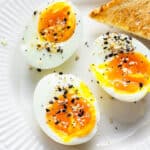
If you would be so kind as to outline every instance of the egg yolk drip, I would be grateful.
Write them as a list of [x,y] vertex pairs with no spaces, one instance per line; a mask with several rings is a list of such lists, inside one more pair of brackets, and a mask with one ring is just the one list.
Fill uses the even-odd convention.
[[63,42],[69,39],[73,34],[75,30],[76,26],[76,17],[74,12],[69,4],[65,2],[55,2],[55,3],[51,5],[47,8],[45,9],[40,13],[38,25],[38,31],[40,35],[41,39],[52,42],[56,43],[61,42]]
[[116,91],[128,93],[134,93],[142,89],[142,88],[150,83],[149,76],[150,78],[150,62],[143,54],[136,52],[131,52],[127,53],[121,53],[116,56],[110,61],[103,64],[101,64],[98,66],[92,65],[91,68],[92,71],[100,82],[105,86],[113,87]]
[[54,97],[54,100],[50,102],[46,110],[46,118],[48,126],[60,137],[61,137],[64,142],[68,142],[72,140],[74,138],[83,137],[87,135],[91,132],[95,125],[96,121],[96,113],[94,105],[95,100],[91,94],[88,88],[84,84],[80,84],[79,90],[74,88],[64,90],[64,94],[57,97]]

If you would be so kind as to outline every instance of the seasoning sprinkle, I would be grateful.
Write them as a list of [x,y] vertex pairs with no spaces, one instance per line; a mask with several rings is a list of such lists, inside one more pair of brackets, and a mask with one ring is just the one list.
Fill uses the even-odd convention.
[[37,13],[37,11],[34,11],[33,13],[34,17]]
[[84,114],[84,110],[80,109],[78,115],[80,117],[82,117]]
[[46,112],[50,112],[51,111],[47,108],[46,107]]
[[74,97],[71,101],[71,103],[74,103],[75,101]]
[[68,88],[73,88],[73,85],[69,85]]
[[140,89],[141,88],[143,87],[143,83],[141,81],[139,84]]
[[37,71],[39,72],[43,71],[39,68],[37,68]]
[[55,123],[57,125],[61,122],[57,120]]
[[58,114],[62,111],[59,110],[55,113]]
[[70,112],[68,115],[67,113],[67,117],[71,117],[71,116]]
[[58,100],[58,97],[55,96],[54,99],[57,100]]
[[49,101],[49,104],[53,104],[53,101]]

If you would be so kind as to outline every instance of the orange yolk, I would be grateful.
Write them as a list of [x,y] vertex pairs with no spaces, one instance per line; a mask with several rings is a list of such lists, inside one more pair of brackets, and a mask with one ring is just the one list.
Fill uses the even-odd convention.
[[108,78],[111,82],[112,83],[114,88],[118,90],[127,92],[132,93],[136,92],[137,91],[143,87],[144,85],[148,84],[150,75],[150,63],[147,58],[143,55],[137,52],[130,52],[128,53],[123,53],[119,54],[112,60],[107,64],[108,69],[107,70],[106,74]]
[[[74,95],[68,93],[65,98],[61,94],[61,96],[58,97],[58,100],[54,101],[47,109],[49,110],[47,111],[46,112],[46,116],[47,124],[59,135],[63,135],[64,139],[66,142],[71,140],[72,138],[77,137],[83,137],[90,133],[93,128],[94,128],[96,121],[95,111],[94,106],[91,105],[86,102],[87,101],[81,98],[70,98]],[[67,102],[65,102],[65,99],[66,99],[69,101]]]
[[41,39],[48,41],[57,43],[59,42],[63,42],[69,39],[73,34],[75,30],[76,24],[76,18],[75,14],[70,6],[70,5],[65,2],[56,2],[41,12],[40,16],[39,17],[38,27],[38,31],[40,35]]

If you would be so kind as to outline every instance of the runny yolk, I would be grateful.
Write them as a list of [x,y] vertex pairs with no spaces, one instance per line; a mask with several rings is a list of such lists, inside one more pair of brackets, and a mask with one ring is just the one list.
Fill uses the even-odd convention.
[[39,17],[38,27],[38,31],[40,35],[41,39],[51,42],[56,42],[54,43],[63,42],[69,39],[73,34],[75,30],[76,24],[76,17],[74,12],[69,4],[65,2],[55,2],[55,3],[51,5],[47,8],[42,11]]
[[[83,137],[90,133],[93,128],[94,128],[96,120],[95,111],[94,106],[91,105],[86,102],[87,101],[81,98],[71,98],[76,95],[70,94],[68,93],[65,97],[65,99],[62,95],[58,97],[58,100],[56,100],[47,108],[46,117],[47,123],[50,127],[52,129],[61,137],[63,137],[64,142],[67,142],[71,140],[75,137]],[[64,100],[68,99],[67,100],[67,101]]]
[[150,75],[150,63],[146,57],[146,56],[143,55],[137,52],[130,52],[128,53],[123,53],[119,54],[112,60],[107,64],[107,70],[106,74],[108,78],[111,82],[113,87],[118,90],[127,92],[132,93],[133,93],[141,89],[144,85],[148,84]]

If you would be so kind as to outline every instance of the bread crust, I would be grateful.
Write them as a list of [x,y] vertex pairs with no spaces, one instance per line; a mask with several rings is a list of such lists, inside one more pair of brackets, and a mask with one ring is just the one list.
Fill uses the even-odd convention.
[[150,41],[150,0],[111,0],[111,1],[91,11],[90,16],[92,18],[100,22],[102,22],[111,25],[137,35],[146,39],[149,39]]

